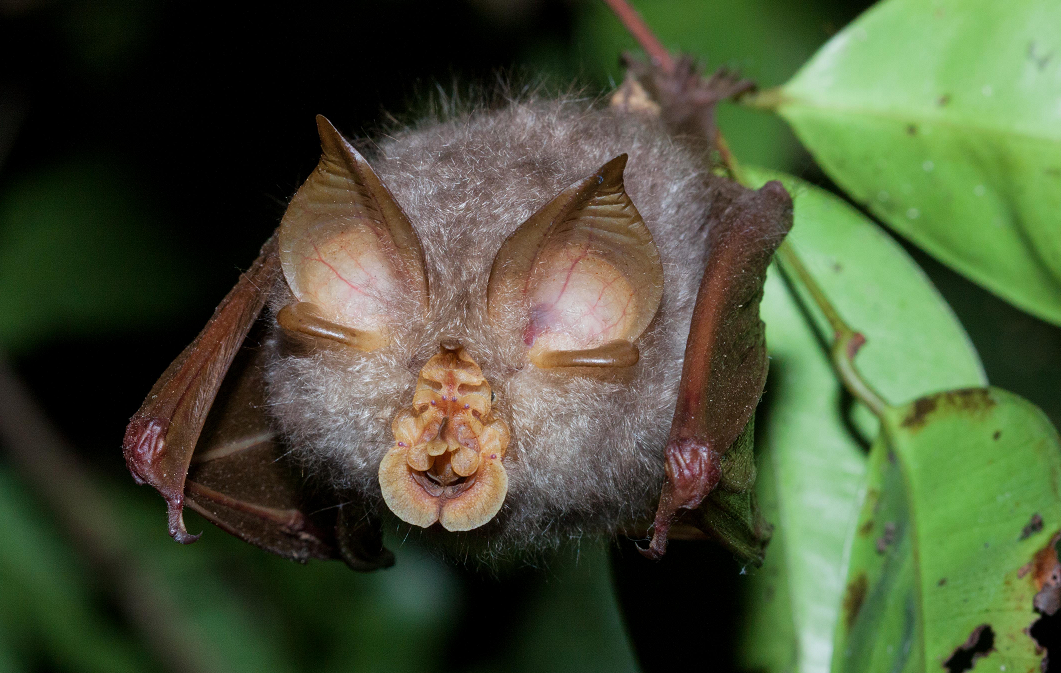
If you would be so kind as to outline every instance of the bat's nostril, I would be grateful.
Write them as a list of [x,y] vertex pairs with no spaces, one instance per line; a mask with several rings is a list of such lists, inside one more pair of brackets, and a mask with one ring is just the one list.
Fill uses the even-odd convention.
[[507,474],[498,457],[503,458],[510,439],[509,428],[503,420],[491,417],[490,406],[485,400],[492,392],[479,367],[454,338],[440,341],[440,352],[429,360],[421,370],[414,399],[441,396],[442,401],[456,404],[438,404],[436,399],[415,405],[416,440],[411,447],[397,441],[400,428],[395,430],[395,444],[382,460],[377,474],[386,506],[403,521],[426,528],[438,522],[449,531],[467,531],[486,524],[498,513],[507,493]]

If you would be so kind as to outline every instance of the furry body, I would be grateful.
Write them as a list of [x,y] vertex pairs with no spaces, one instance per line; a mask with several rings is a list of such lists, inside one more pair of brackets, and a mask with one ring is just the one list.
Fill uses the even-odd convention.
[[[608,533],[651,517],[664,479],[664,447],[673,414],[689,323],[706,256],[706,225],[714,191],[705,159],[670,135],[657,120],[612,109],[600,109],[578,100],[516,102],[498,111],[478,111],[448,122],[425,124],[380,141],[370,164],[411,220],[424,249],[431,301],[426,321],[412,313],[396,317],[391,344],[370,354],[332,347],[301,350],[289,346],[277,328],[267,346],[272,353],[266,374],[270,409],[284,437],[311,470],[327,476],[351,500],[386,518],[376,474],[381,460],[394,441],[390,422],[410,401],[420,367],[437,351],[441,338],[458,338],[482,369],[496,394],[496,412],[509,423],[513,438],[505,461],[510,491],[498,517],[470,535],[482,536],[493,549],[547,547],[583,533]],[[486,309],[487,284],[493,259],[505,238],[559,192],[623,152],[630,154],[625,176],[626,189],[652,233],[664,267],[664,292],[659,314],[639,342],[641,360],[628,371],[588,374],[538,369],[528,363],[521,333],[502,333],[489,322]],[[293,299],[283,279],[274,290],[271,305],[275,311]]]

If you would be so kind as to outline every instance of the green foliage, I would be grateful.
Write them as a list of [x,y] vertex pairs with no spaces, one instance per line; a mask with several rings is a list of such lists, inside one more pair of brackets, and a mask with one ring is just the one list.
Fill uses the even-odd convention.
[[4,544],[0,545],[0,642],[0,670],[28,670],[44,662],[59,670],[114,673],[146,670],[150,661],[141,647],[104,615],[94,594],[95,588],[80,565],[72,548],[34,507],[34,497],[5,470],[0,470],[0,518],[3,522]]
[[[757,487],[767,519],[773,522],[777,532],[768,549],[764,568],[752,577],[740,656],[747,669],[814,671],[827,669],[844,589],[845,555],[864,488],[867,462],[864,446],[876,429],[862,406],[856,413],[832,370],[821,336],[832,337],[806,296],[795,295],[772,269],[762,307],[772,361],[758,438],[760,477]],[[984,385],[986,381],[977,355],[946,304],[905,252],[876,225],[838,198],[797,179],[768,171],[750,170],[750,179],[757,184],[780,177],[794,197],[795,223],[789,240],[840,312],[865,332],[868,343],[858,361],[864,372],[873,371],[889,398],[903,400],[946,388]],[[852,418],[858,418],[861,432],[852,428]]]
[[830,177],[887,224],[948,265],[1025,310],[1061,325],[1061,238],[1058,234],[1058,213],[1061,209],[1061,134],[1057,106],[1061,85],[1061,5],[1051,0],[999,2],[992,0],[885,0],[837,34],[782,89],[761,95],[758,102],[775,106]]
[[[475,657],[447,664],[469,623],[477,623],[484,617],[469,613],[460,577],[450,565],[403,540],[387,540],[402,560],[392,570],[360,575],[337,563],[295,564],[266,554],[209,526],[204,540],[186,547],[176,546],[166,534],[156,496],[144,489],[131,495],[124,479],[119,485],[102,482],[112,503],[127,546],[122,555],[131,568],[144,569],[160,594],[173,602],[166,616],[215,670],[237,672],[348,671],[628,671],[637,669],[611,592],[605,550],[600,543],[583,544],[576,557],[569,549],[549,560],[548,577],[537,581],[538,589],[520,612],[519,628],[499,628],[490,644],[498,647],[497,661]],[[0,469],[0,506],[5,542],[0,548],[0,672],[10,660],[10,670],[129,672],[159,670],[159,665],[141,643],[140,634],[99,600],[110,584],[92,578],[92,572],[79,561],[77,552],[7,469]],[[557,618],[558,613],[580,621],[579,629]],[[508,597],[500,580],[492,581],[498,597]],[[188,520],[194,531],[207,524],[193,515]]]
[[854,672],[916,670],[938,667],[966,642],[975,643],[974,630],[990,628],[990,667],[994,670],[1031,670],[1038,667],[1043,654],[1026,631],[1038,617],[1032,606],[1036,588],[1025,566],[1061,527],[1061,438],[1039,409],[1013,394],[995,388],[973,388],[924,397],[885,413],[884,431],[871,450],[867,485],[849,560],[842,618],[837,629],[832,670]]
[[[1039,665],[1043,653],[1027,631],[1038,616],[1031,604],[1037,589],[1025,566],[1061,525],[1061,441],[1041,411],[1013,394],[951,378],[962,339],[946,338],[926,319],[901,320],[910,293],[894,285],[904,274],[873,267],[874,254],[866,243],[854,247],[866,254],[855,263],[869,275],[838,284],[835,277],[849,266],[838,256],[824,258],[807,235],[827,231],[838,211],[857,221],[858,213],[816,190],[787,179],[796,203],[796,225],[790,241],[829,304],[869,340],[857,361],[858,370],[890,403],[913,402],[880,410],[880,431],[866,461],[860,449],[805,456],[816,435],[777,441],[768,427],[763,444],[763,501],[778,508],[783,552],[771,557],[753,586],[749,604],[768,608],[748,621],[742,653],[748,666],[767,670],[918,671],[941,667],[952,656],[989,656],[992,670],[1029,670]],[[1019,306],[1053,322],[1061,322],[1061,240],[1056,225],[1061,187],[1061,140],[1056,123],[1057,77],[1057,5],[1044,3],[922,3],[886,0],[837,35],[783,88],[756,96],[752,103],[775,108],[792,126],[830,176],[883,220],[929,252]],[[767,417],[785,433],[798,427],[784,396],[786,377],[782,368],[778,403],[767,399]],[[924,335],[946,354],[941,360],[912,333],[886,344],[888,327],[897,318],[899,327]],[[763,308],[773,343],[779,327],[788,336],[789,324],[773,311],[769,286]],[[912,386],[896,385],[896,372],[926,374]],[[811,319],[823,341],[830,341],[831,327],[819,316]],[[803,282],[796,283],[806,308],[814,303]],[[802,474],[800,489],[786,489],[787,481]],[[790,633],[795,642],[777,644],[777,633]],[[776,358],[783,369],[790,337]],[[822,351],[818,367],[827,372],[829,362]],[[844,236],[829,232],[824,241],[844,241]],[[821,410],[812,417],[820,423],[830,416]],[[849,299],[862,291],[869,299]]]

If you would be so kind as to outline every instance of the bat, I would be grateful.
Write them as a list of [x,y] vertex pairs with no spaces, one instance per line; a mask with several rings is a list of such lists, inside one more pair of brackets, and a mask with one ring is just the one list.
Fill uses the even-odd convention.
[[705,79],[688,59],[674,73],[631,61],[628,77],[609,105],[574,98],[513,100],[398,131],[362,154],[323,117],[317,119],[323,158],[291,200],[279,227],[200,333],[163,374],[129,424],[123,447],[136,481],[153,485],[168,503],[170,535],[182,543],[196,540],[183,523],[184,506],[258,547],[292,559],[340,559],[359,571],[388,566],[394,557],[382,544],[383,525],[419,532],[428,543],[484,558],[551,547],[579,535],[635,535],[653,530],[646,556],[661,557],[670,532],[713,537],[749,561],[760,560],[770,532],[754,504],[753,415],[765,382],[767,359],[758,308],[767,264],[792,224],[792,201],[778,182],[752,191],[717,173],[712,163],[715,103],[749,86],[723,73]]

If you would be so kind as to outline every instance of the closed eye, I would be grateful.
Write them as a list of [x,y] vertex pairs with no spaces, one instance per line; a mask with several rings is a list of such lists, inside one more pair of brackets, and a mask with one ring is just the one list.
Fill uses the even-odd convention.
[[537,367],[544,369],[549,369],[569,367],[609,367],[616,368],[633,366],[639,361],[639,351],[636,345],[628,341],[622,340],[611,342],[597,348],[578,350],[532,350],[530,357],[532,363]]

